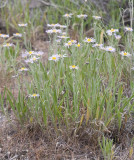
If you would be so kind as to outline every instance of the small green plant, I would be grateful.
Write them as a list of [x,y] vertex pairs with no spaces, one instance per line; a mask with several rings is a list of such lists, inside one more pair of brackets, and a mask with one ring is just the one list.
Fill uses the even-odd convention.
[[113,160],[114,158],[114,150],[115,146],[113,144],[113,140],[109,140],[107,137],[106,139],[103,135],[102,141],[99,140],[99,144],[102,152],[103,154],[104,160]]

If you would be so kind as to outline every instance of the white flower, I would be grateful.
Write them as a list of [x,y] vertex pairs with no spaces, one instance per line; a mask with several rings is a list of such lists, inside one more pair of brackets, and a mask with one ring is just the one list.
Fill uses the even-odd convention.
[[76,44],[78,42],[75,40],[71,40],[67,42],[71,42],[72,44]]
[[22,57],[27,57],[28,56],[35,55],[35,52],[33,51],[25,51],[23,55],[22,53]]
[[34,52],[34,55],[39,56],[41,56],[45,53],[41,51],[37,51],[39,52]]
[[47,24],[48,27],[52,27],[57,28],[55,27],[60,27],[60,24],[58,23],[56,24]]
[[120,38],[121,40],[121,36],[119,35],[114,34],[115,38],[119,40]]
[[30,94],[29,97],[31,98],[35,98],[41,96],[39,94],[33,93],[34,94]]
[[69,68],[74,70],[74,69],[78,70],[79,67],[74,65],[70,66],[69,67]]
[[79,42],[77,45],[76,43],[76,47],[79,47],[77,48],[81,47],[81,45]]
[[84,41],[85,42],[90,43],[94,43],[95,41],[95,39],[91,37],[92,38],[88,38],[86,37]]
[[4,34],[0,34],[0,37],[5,38],[9,38],[9,35]]
[[132,56],[130,53],[123,51],[119,53],[120,55],[130,57]]
[[93,43],[92,47],[101,47],[99,48],[103,47],[103,44],[96,44],[98,43],[94,44]]
[[111,29],[106,31],[106,33],[110,36],[114,33],[119,32],[119,30],[117,29],[112,29],[114,28]]
[[93,18],[97,20],[101,19],[101,17],[99,16],[92,16]]
[[24,61],[27,63],[33,63],[37,61],[37,60],[41,58],[37,57],[33,56],[35,57],[33,57]]
[[111,52],[115,52],[116,50],[116,49],[110,46],[105,47],[105,50]]
[[18,33],[14,33],[13,36],[18,37],[22,37],[22,34]]
[[63,32],[59,29],[53,29],[45,31],[50,34],[55,33],[59,33]]
[[27,23],[23,24],[18,24],[19,27],[27,27]]
[[28,69],[23,67],[22,68],[18,70],[21,72],[24,71],[28,71]]
[[71,18],[73,14],[71,13],[69,14],[62,15],[64,16],[62,17]]
[[87,15],[85,14],[80,14],[82,15],[77,15],[78,18],[87,18]]
[[53,56],[49,57],[48,61],[49,60],[55,61],[55,62],[59,60],[59,58],[60,58],[58,54],[54,54],[56,55],[51,55]]
[[15,44],[9,43],[5,43],[7,44],[3,44],[3,47],[10,47],[14,45]]
[[56,36],[61,39],[66,39],[70,37],[67,37],[63,35],[61,36]]
[[125,31],[129,31],[132,32],[133,30],[133,29],[129,27],[125,27],[125,29],[124,27]]
[[68,47],[72,46],[72,42],[70,41],[66,43],[65,42],[64,46]]

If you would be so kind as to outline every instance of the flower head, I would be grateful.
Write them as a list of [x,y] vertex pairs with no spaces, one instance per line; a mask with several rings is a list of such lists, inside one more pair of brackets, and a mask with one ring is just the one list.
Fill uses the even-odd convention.
[[61,39],[66,39],[70,37],[67,37],[64,35],[60,36],[56,36]]
[[22,69],[19,69],[20,72],[24,71],[28,71],[28,69],[24,67],[20,68]]
[[120,55],[130,57],[132,56],[130,53],[123,51],[119,53]]
[[87,15],[85,14],[80,14],[82,15],[77,15],[78,18],[87,18]]
[[22,37],[22,34],[18,33],[14,33],[13,36],[18,37]]
[[117,29],[112,29],[114,28],[111,29],[106,31],[106,33],[110,36],[114,33],[119,32],[119,30]]
[[14,45],[15,44],[9,43],[5,43],[7,44],[3,44],[3,47],[10,47]]
[[94,46],[91,47],[101,47],[99,48],[103,47],[103,44],[96,44],[98,43],[92,45]]
[[132,32],[133,30],[133,29],[129,27],[126,27],[124,28],[126,32],[127,31]]
[[81,47],[81,45],[79,42],[77,45],[76,43],[76,47],[79,47],[77,48]]
[[69,67],[69,68],[74,70],[74,69],[78,70],[79,67],[74,65],[70,66]]
[[48,27],[57,28],[55,27],[60,27],[60,24],[58,23],[56,24],[47,24]]
[[91,37],[92,38],[88,38],[86,37],[84,41],[85,42],[90,43],[94,43],[95,41],[95,39]]
[[105,47],[105,50],[111,52],[115,52],[116,50],[116,49],[110,46]]
[[0,34],[0,37],[5,38],[9,38],[9,35],[4,34]]
[[37,60],[41,58],[35,56],[29,59],[25,60],[26,63],[33,63],[37,61]]
[[50,34],[55,33],[59,33],[63,32],[59,29],[53,29],[45,31]]
[[58,54],[54,54],[56,55],[51,55],[53,56],[49,57],[48,61],[49,60],[55,61],[55,62],[59,60],[60,56]]
[[98,20],[102,18],[99,16],[91,16],[96,20]]
[[23,24],[18,24],[19,27],[27,27],[27,23]]
[[65,42],[64,46],[68,47],[72,46],[73,43],[70,41],[66,43]]
[[22,55],[22,57],[27,57],[28,56],[35,55],[35,52],[33,51],[25,51]]
[[35,98],[41,96],[39,94],[33,93],[34,94],[30,94],[29,97],[31,98]]
[[73,14],[71,13],[69,14],[65,13],[67,14],[63,15],[63,17],[70,18],[71,18]]

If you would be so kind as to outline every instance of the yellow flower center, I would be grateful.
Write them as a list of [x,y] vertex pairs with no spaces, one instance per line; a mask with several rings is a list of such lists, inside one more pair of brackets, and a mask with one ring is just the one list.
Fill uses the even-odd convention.
[[111,32],[114,32],[115,30],[116,29],[111,29]]
[[69,42],[68,41],[68,45],[71,45],[73,43]]
[[76,66],[74,65],[72,65],[72,68],[76,68]]
[[56,60],[56,57],[52,57],[52,60]]
[[10,46],[9,42],[8,44],[7,42],[6,46]]
[[87,41],[90,42],[91,42],[91,39],[88,38]]
[[110,52],[112,49],[113,48],[109,48]]
[[63,38],[65,38],[65,36],[60,36]]
[[37,60],[36,59],[36,57],[33,57],[33,61]]
[[68,14],[64,15],[68,17],[70,15]]
[[23,68],[22,66],[21,70],[25,70],[24,66]]
[[30,54],[31,54],[34,52],[32,51],[27,52]]
[[19,33],[16,33],[16,35],[19,35]]
[[77,47],[80,47],[80,44],[77,44]]
[[124,56],[128,55],[126,54],[128,53],[124,52]]
[[54,28],[53,32],[56,33],[56,30]]
[[36,97],[38,95],[36,94],[32,94],[33,97]]

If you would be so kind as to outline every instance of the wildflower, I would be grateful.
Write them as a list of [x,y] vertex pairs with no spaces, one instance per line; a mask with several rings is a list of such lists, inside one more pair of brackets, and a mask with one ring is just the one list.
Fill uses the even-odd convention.
[[63,32],[59,29],[53,29],[45,31],[50,34],[55,33],[59,33]]
[[73,14],[71,13],[69,14],[62,15],[64,16],[62,17],[71,18]]
[[70,66],[69,67],[69,68],[74,70],[74,69],[78,70],[79,67],[74,65]]
[[80,46],[81,48],[81,44],[79,43],[75,45],[79,48]]
[[35,57],[33,57],[24,61],[27,63],[33,63],[37,61],[37,60],[41,58],[37,57],[33,56]]
[[111,29],[106,31],[106,33],[110,36],[114,33],[119,32],[119,30],[117,29],[112,29],[114,28]]
[[115,38],[118,40],[122,37],[119,35],[114,34]]
[[7,43],[2,46],[4,47],[10,47],[14,45],[11,43]]
[[114,52],[116,51],[116,49],[110,46],[109,46],[105,47],[106,52],[107,51]]
[[35,98],[41,96],[39,94],[33,93],[34,94],[30,94],[29,97],[31,98]]
[[49,60],[55,61],[55,62],[59,60],[59,58],[60,58],[58,54],[54,54],[56,55],[51,55],[53,56],[49,57],[48,61]]
[[97,43],[92,46],[93,47],[103,47],[103,44],[97,44]]
[[0,37],[5,38],[9,38],[9,35],[3,34],[1,34]]
[[34,55],[39,56],[41,56],[45,53],[41,51],[37,51],[39,52],[34,52]]
[[52,27],[57,28],[55,27],[60,27],[60,24],[56,23],[58,24],[47,24],[48,27]]
[[64,35],[60,36],[56,36],[61,39],[66,39],[70,37],[67,37]]
[[69,40],[71,41],[67,41],[72,43],[75,44],[78,42],[76,40]]
[[33,51],[25,51],[24,55],[23,53],[22,56],[23,57],[27,57],[28,56],[35,55],[35,52]]
[[124,27],[125,31],[129,31],[132,32],[133,30],[133,29],[129,27],[125,27],[125,29]]
[[88,38],[86,37],[84,41],[85,42],[90,43],[94,43],[95,41],[95,39],[93,38]]
[[18,33],[14,33],[13,36],[18,37],[22,37],[22,34]]
[[102,18],[99,16],[91,16],[96,20],[98,20]]
[[80,14],[82,15],[77,15],[78,18],[87,18],[87,15],[85,14]]
[[22,68],[18,70],[21,72],[24,71],[28,71],[28,69],[23,67]]
[[66,43],[65,44],[64,46],[68,47],[72,46],[72,42],[70,41]]
[[132,56],[130,53],[123,51],[119,53],[120,55],[129,57]]
[[27,27],[27,23],[23,24],[18,24],[19,27]]

